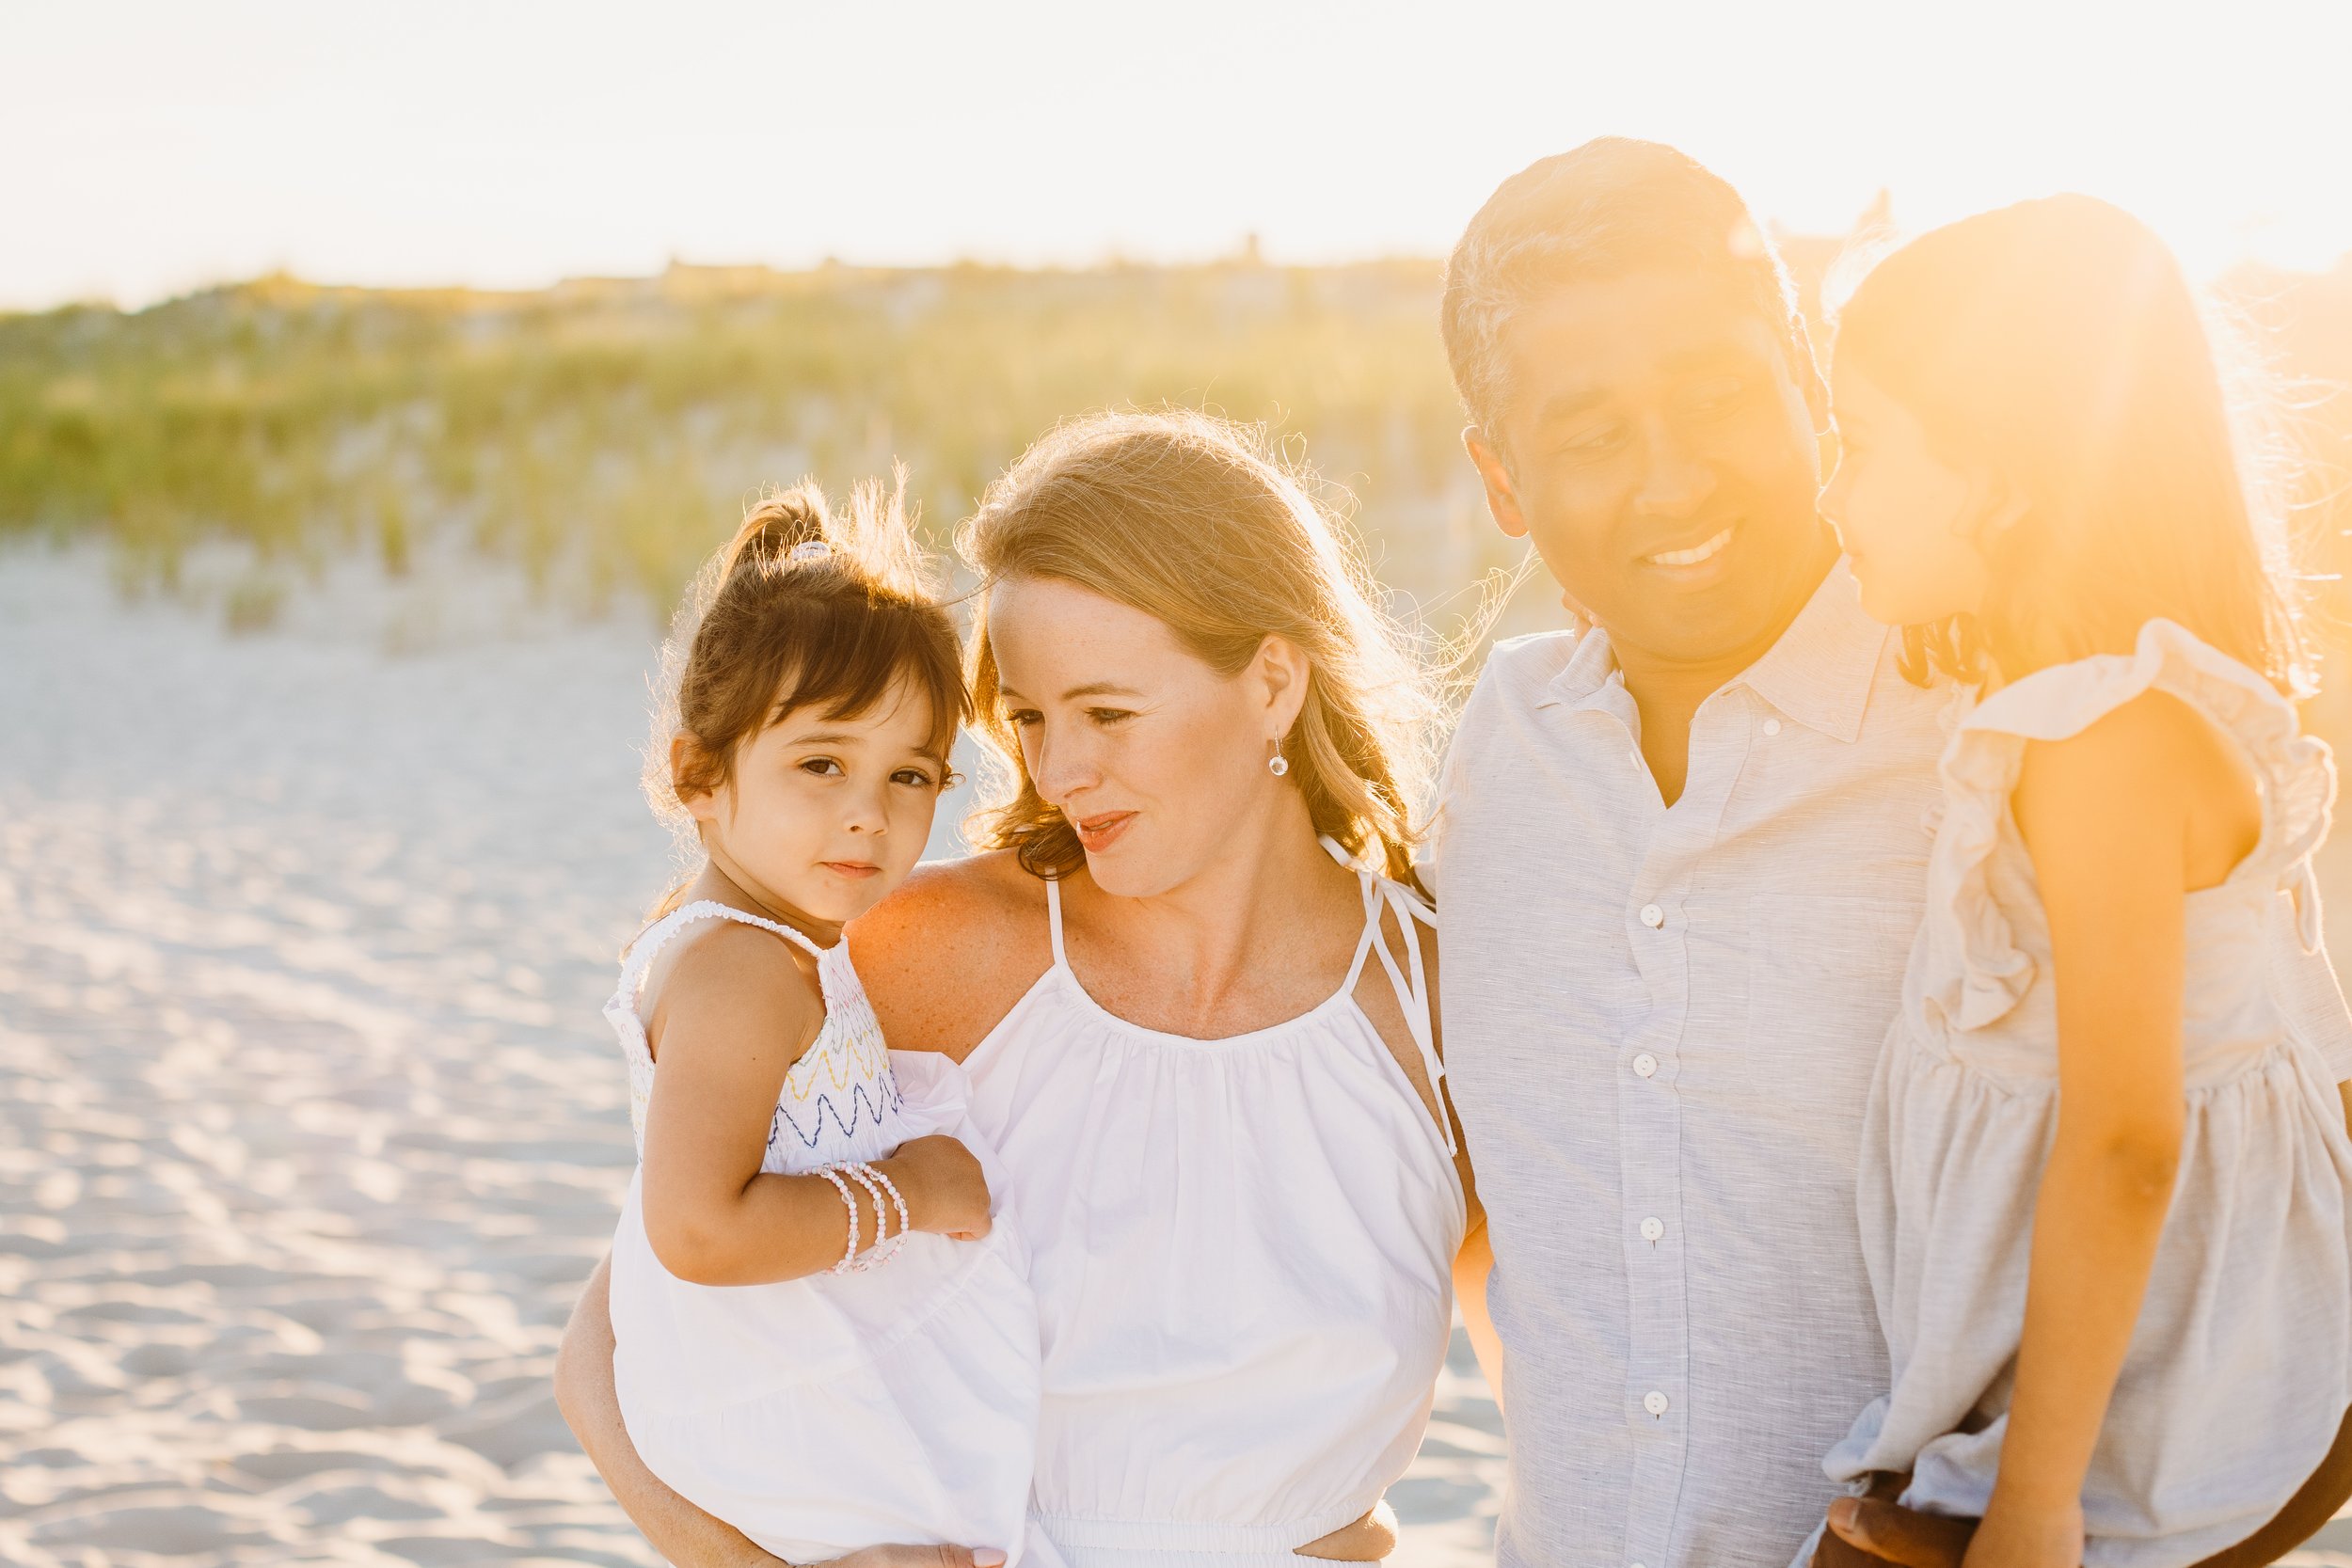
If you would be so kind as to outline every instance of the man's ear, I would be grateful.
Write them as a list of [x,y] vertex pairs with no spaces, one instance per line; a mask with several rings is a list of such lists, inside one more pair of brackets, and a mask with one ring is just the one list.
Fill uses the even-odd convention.
[[1525,538],[1530,531],[1520,508],[1513,479],[1501,456],[1481,428],[1473,424],[1463,429],[1462,440],[1467,452],[1480,475],[1490,515],[1502,532],[1511,538]]

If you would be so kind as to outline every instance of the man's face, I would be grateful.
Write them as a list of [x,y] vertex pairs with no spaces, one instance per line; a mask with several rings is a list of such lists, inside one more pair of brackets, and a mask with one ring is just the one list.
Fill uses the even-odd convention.
[[1820,466],[1809,373],[1803,382],[1774,329],[1723,282],[1696,273],[1665,272],[1565,284],[1522,310],[1505,329],[1511,393],[1498,432],[1468,435],[1497,520],[1507,534],[1528,536],[1571,602],[1609,632],[1617,648],[1666,662],[1704,662],[1763,647],[1801,610],[1834,556],[1835,546],[1816,510]]

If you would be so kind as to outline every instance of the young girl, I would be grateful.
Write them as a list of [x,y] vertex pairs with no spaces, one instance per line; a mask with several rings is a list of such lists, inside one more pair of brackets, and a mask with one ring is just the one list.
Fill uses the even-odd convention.
[[887,1053],[839,932],[907,875],[926,844],[959,721],[968,715],[953,626],[930,598],[897,499],[869,485],[841,519],[809,485],[761,502],[699,581],[673,640],[675,709],[660,720],[648,792],[690,820],[707,863],[628,953],[608,1011],[628,1061],[641,1164],[621,1217],[611,1267],[615,1386],[628,1434],[649,1468],[675,1490],[787,1561],[805,1564],[881,1544],[952,1544],[1021,1556],[1040,1391],[1038,1319],[1019,1237],[992,1210],[992,1155],[962,1117],[961,1071],[936,1054]]
[[1859,1214],[1893,1379],[1826,1461],[1834,1480],[1909,1471],[1907,1507],[1977,1519],[1968,1568],[2164,1568],[2197,1562],[2256,1533],[2326,1458],[2352,1402],[2352,1156],[2340,1093],[2352,1031],[2324,957],[2311,857],[2326,832],[2335,782],[2327,748],[2297,731],[2296,627],[2256,536],[2220,379],[2189,288],[2160,241],[2114,207],[2065,196],[1986,214],[1929,234],[1882,262],[1841,313],[1832,372],[1843,457],[1824,498],[1873,616],[1904,628],[1915,680],[1941,673],[1979,690],[1943,755],[1946,803],[1930,859],[1929,904],[1866,1127]]

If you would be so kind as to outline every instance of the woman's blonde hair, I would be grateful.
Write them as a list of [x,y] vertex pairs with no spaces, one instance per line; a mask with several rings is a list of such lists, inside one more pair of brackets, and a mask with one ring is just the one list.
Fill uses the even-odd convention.
[[2310,677],[2280,519],[2271,513],[2245,404],[2225,384],[2210,323],[2169,249],[2137,218],[2101,200],[2072,195],[2019,203],[1931,230],[1879,261],[1838,312],[1834,360],[1858,369],[1919,420],[1931,449],[1952,467],[1988,467],[2015,487],[2026,503],[2022,518],[1979,543],[1993,578],[1982,612],[1905,631],[1905,673],[1921,685],[1940,673],[1976,684],[1994,666],[2005,679],[2090,655],[2130,653],[2145,622],[2164,616],[2296,693]]
[[1438,705],[1406,635],[1380,610],[1381,594],[1345,526],[1311,496],[1308,479],[1267,452],[1260,432],[1196,412],[1104,413],[1063,425],[1039,441],[993,484],[957,533],[958,549],[982,579],[966,663],[981,738],[1008,764],[966,828],[976,847],[1014,849],[1025,869],[1050,879],[1076,870],[1086,859],[1073,825],[1041,797],[999,703],[999,673],[986,613],[986,589],[1008,578],[1065,581],[1158,618],[1199,657],[1227,677],[1245,670],[1268,635],[1283,637],[1306,657],[1310,669],[1304,704],[1281,748],[1317,831],[1398,880],[1413,881],[1412,855],[1431,772],[1428,747]]

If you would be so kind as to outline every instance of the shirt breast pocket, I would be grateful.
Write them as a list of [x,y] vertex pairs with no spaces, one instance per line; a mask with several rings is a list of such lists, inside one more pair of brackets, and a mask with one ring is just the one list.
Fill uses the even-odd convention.
[[1750,905],[1748,1050],[1790,1069],[1867,1085],[1887,1030],[1899,1011],[1905,971],[1924,914],[1921,901],[1834,895],[1756,895]]

